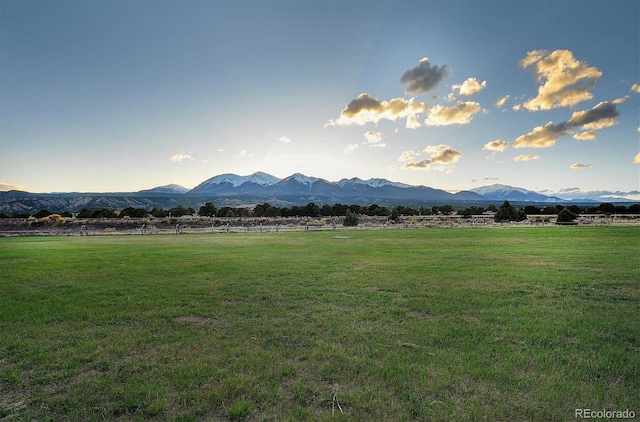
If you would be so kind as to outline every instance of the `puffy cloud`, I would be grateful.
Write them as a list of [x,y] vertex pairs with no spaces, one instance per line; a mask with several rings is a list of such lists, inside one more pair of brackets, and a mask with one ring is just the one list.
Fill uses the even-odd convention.
[[634,163],[636,164],[640,164],[640,153],[638,153],[634,158]]
[[470,96],[475,95],[482,91],[486,86],[486,81],[480,82],[475,78],[469,78],[461,84],[454,84],[452,87],[452,91],[458,91],[459,95],[464,96]]
[[450,146],[441,144],[436,146],[428,146],[417,153],[410,151],[403,152],[401,159],[413,159],[423,154],[429,154],[429,158],[422,160],[409,162],[404,164],[403,168],[427,169],[435,165],[439,165],[438,170],[446,171],[450,171],[449,165],[457,162],[462,154],[461,152]]
[[587,164],[577,163],[575,163],[569,166],[570,169],[575,169],[573,170],[580,169],[588,168],[592,168],[595,166],[591,163]]
[[526,57],[519,62],[520,66],[531,70],[540,84],[537,97],[525,102],[522,106],[530,111],[548,110],[560,107],[571,107],[583,101],[591,99],[593,96],[590,91],[603,73],[595,67],[590,67],[585,63],[575,59],[572,52],[568,50],[556,50],[550,53],[543,50],[536,50],[528,53]]
[[407,89],[405,91],[406,94],[425,94],[431,90],[441,81],[449,75],[449,73],[446,69],[446,65],[440,66],[432,66],[428,58],[425,57],[419,61],[418,67],[405,71],[400,79],[400,83],[408,85]]
[[593,131],[590,131],[586,132],[573,134],[573,138],[580,141],[590,141],[595,140],[597,136],[597,132]]
[[585,130],[596,130],[612,126],[616,124],[614,120],[619,114],[615,106],[623,101],[620,99],[607,102],[601,102],[595,106],[590,110],[574,112],[569,120],[566,124],[570,127],[580,127]]
[[415,129],[421,127],[421,124],[419,120],[416,115],[408,115],[406,121],[406,128],[409,129]]
[[482,150],[486,150],[503,152],[509,145],[508,141],[503,140],[499,139],[501,140],[497,140],[486,143],[483,147]]
[[438,105],[432,108],[425,122],[429,126],[441,126],[455,124],[466,124],[470,122],[474,114],[478,113],[481,109],[480,105],[475,102],[460,102],[454,106],[449,107]]
[[532,131],[524,135],[519,136],[512,144],[514,148],[523,148],[527,147],[532,148],[544,148],[553,146],[561,135],[566,134],[566,130],[555,125],[551,121],[547,125],[535,127]]
[[369,131],[364,134],[364,135],[367,140],[367,142],[363,144],[368,146],[371,147],[386,147],[386,144],[382,142],[382,133],[378,132]]
[[357,149],[359,145],[357,144],[349,144],[345,149],[343,152],[345,154],[352,152]]
[[544,148],[553,146],[559,137],[567,135],[571,133],[571,129],[577,128],[589,131],[585,133],[574,135],[574,138],[580,140],[591,140],[595,139],[595,133],[592,131],[612,126],[616,124],[615,119],[619,114],[615,107],[626,99],[622,98],[611,101],[601,102],[589,110],[574,112],[569,120],[556,125],[550,122],[543,127],[541,126],[536,127],[530,132],[517,138],[513,143],[513,148],[521,148],[525,147],[536,148]]
[[363,93],[353,100],[342,110],[338,119],[331,120],[324,126],[348,126],[354,124],[363,125],[369,122],[377,123],[382,119],[394,121],[400,118],[409,118],[420,113],[425,113],[428,109],[427,105],[421,102],[415,103],[413,98],[408,100],[401,98],[392,99],[391,101],[385,101],[377,99],[367,93]]
[[414,158],[419,154],[414,151],[404,151],[398,159],[398,161],[406,161],[410,160]]
[[278,138],[278,141],[285,143],[289,143],[293,141],[289,138],[285,136],[282,137]]
[[640,84],[636,84],[638,83],[632,85],[631,90],[633,92],[640,94]]
[[514,161],[527,161],[536,160],[540,159],[540,156],[534,155],[519,155],[514,158]]
[[496,101],[495,106],[499,108],[503,107],[506,102],[510,99],[510,95],[507,95],[502,97]]
[[181,151],[177,153],[170,157],[170,161],[171,160],[175,162],[179,162],[182,161],[186,159],[191,160],[193,160],[192,156]]
[[382,133],[378,132],[369,131],[364,134],[364,135],[367,140],[367,142],[372,144],[379,143],[382,139]]
[[244,149],[240,151],[236,157],[248,158],[254,156],[252,155],[254,154],[249,151]]

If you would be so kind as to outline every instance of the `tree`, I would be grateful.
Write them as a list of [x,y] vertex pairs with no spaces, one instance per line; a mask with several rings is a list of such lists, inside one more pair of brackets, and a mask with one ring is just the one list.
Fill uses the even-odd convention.
[[493,219],[497,222],[521,221],[526,219],[526,215],[523,210],[516,209],[509,203],[506,199],[497,211]]
[[558,215],[557,220],[558,223],[569,223],[574,221],[577,217],[577,215],[568,208],[564,208]]
[[357,226],[359,222],[359,218],[358,214],[355,213],[350,210],[347,210],[344,220],[343,225],[346,226]]
[[208,202],[201,206],[198,212],[198,215],[202,216],[213,217],[217,214],[217,210],[213,203],[209,202]]
[[34,217],[39,218],[43,218],[51,215],[53,213],[48,210],[45,209],[41,210],[35,214],[34,213]]

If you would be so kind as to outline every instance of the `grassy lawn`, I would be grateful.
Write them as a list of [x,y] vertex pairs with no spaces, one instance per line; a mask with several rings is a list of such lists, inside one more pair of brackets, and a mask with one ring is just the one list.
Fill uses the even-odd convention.
[[291,233],[18,238],[0,238],[0,420],[312,420],[400,421],[405,420],[547,420],[573,420],[575,408],[640,411],[640,227],[532,227],[518,228],[395,230]]

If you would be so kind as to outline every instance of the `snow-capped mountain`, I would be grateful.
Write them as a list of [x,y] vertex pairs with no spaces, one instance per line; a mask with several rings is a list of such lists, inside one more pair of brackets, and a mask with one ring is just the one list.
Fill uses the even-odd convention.
[[308,176],[298,173],[296,173],[267,188],[266,192],[271,195],[288,196],[296,195],[332,197],[335,198],[341,196],[342,190],[339,186],[323,179]]
[[388,180],[379,178],[375,178],[363,180],[356,177],[349,179],[343,179],[335,183],[339,186],[345,188],[349,188],[357,190],[360,189],[367,189],[367,187],[374,188],[379,188],[387,186],[391,186],[401,188],[407,188],[411,186],[406,184],[396,182],[392,182]]
[[561,198],[547,196],[534,191],[524,189],[501,184],[493,184],[493,185],[470,189],[470,191],[474,192],[489,200],[497,200],[501,201],[505,200],[523,202],[563,202]]
[[168,185],[162,186],[146,190],[142,190],[137,193],[141,194],[184,194],[190,190],[180,185],[174,184],[170,184]]
[[251,194],[255,191],[268,186],[278,183],[281,179],[263,172],[257,172],[247,176],[241,176],[234,174],[228,173],[215,176],[201,183],[189,192],[191,194],[209,194],[213,193],[217,194],[228,193],[236,193]]

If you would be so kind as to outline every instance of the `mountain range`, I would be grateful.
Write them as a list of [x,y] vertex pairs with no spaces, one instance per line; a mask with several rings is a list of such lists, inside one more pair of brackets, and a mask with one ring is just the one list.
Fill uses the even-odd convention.
[[282,179],[263,172],[257,172],[247,176],[241,176],[229,173],[215,176],[190,189],[174,184],[128,193],[31,193],[19,191],[0,192],[0,212],[8,214],[19,212],[31,212],[46,208],[54,212],[66,210],[74,212],[84,208],[110,208],[143,207],[148,209],[173,207],[179,204],[196,207],[206,202],[213,202],[218,206],[239,206],[267,202],[277,206],[289,206],[309,203],[328,204],[340,203],[357,204],[403,205],[482,204],[497,203],[507,200],[514,203],[546,204],[563,203],[598,203],[593,199],[568,200],[521,188],[497,184],[452,193],[443,190],[425,186],[415,186],[377,178],[363,180],[358,178],[344,179],[334,182],[298,173]]

